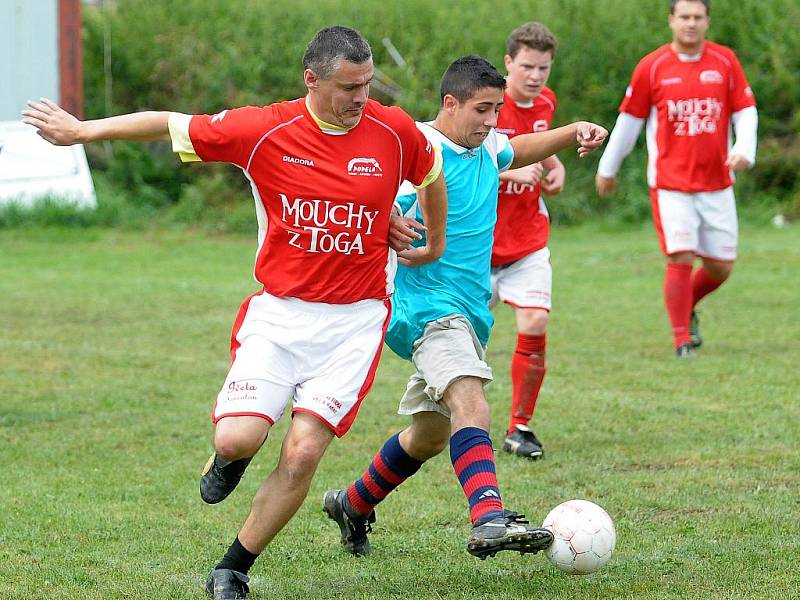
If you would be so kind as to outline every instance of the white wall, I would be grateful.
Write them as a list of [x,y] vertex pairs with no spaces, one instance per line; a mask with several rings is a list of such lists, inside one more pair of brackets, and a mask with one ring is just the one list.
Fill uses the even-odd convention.
[[18,120],[27,99],[37,99],[43,96],[59,101],[58,20],[58,0],[0,0],[0,121]]

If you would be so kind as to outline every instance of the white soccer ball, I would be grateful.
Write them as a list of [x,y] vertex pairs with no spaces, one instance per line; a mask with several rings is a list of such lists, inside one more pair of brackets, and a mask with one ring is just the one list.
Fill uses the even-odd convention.
[[554,536],[554,542],[546,551],[547,557],[554,566],[563,571],[572,574],[589,574],[598,570],[609,561],[616,543],[616,534],[613,522],[605,510],[592,502],[577,499],[564,502],[553,509],[545,518],[542,527],[550,530]]

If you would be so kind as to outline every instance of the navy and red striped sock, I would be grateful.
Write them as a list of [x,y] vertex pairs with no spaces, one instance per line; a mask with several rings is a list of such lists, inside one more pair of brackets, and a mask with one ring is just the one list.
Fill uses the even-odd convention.
[[351,517],[368,515],[386,496],[404,481],[418,471],[423,463],[407,454],[400,444],[398,433],[388,440],[376,455],[362,476],[347,488],[346,495],[345,509]]
[[491,439],[485,430],[475,427],[466,427],[455,432],[450,439],[450,451],[453,467],[469,503],[471,523],[478,526],[503,514],[503,506],[496,475],[495,462]]

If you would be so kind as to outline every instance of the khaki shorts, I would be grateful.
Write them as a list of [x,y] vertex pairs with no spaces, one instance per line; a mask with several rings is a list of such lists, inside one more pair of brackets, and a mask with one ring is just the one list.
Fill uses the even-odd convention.
[[483,380],[484,385],[492,380],[492,370],[485,361],[485,349],[480,343],[469,321],[462,315],[454,314],[429,323],[424,330],[422,335],[414,344],[412,351],[412,359],[417,371],[411,376],[398,410],[398,414],[411,415],[422,412],[436,412],[450,418],[450,411],[442,400],[446,390],[451,384],[460,379],[471,376]]

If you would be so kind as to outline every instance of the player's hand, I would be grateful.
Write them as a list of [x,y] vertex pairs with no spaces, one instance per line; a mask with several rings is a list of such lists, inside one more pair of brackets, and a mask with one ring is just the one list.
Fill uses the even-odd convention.
[[598,195],[602,198],[604,198],[616,191],[617,185],[616,177],[604,177],[600,175],[596,175],[595,182]]
[[502,174],[501,179],[504,181],[511,181],[515,183],[534,185],[540,181],[544,173],[544,166],[539,162],[523,167],[506,171]]
[[422,247],[414,247],[398,252],[398,263],[405,266],[414,268],[433,262],[441,257],[441,253],[436,253],[428,246]]
[[584,157],[601,146],[608,135],[608,131],[604,128],[591,122],[578,122],[576,138],[579,145],[578,152],[579,157]]
[[418,240],[423,237],[418,231],[427,231],[426,227],[413,218],[399,216],[392,214],[389,225],[389,244],[392,249],[399,253],[410,248],[411,244],[414,240]]
[[25,117],[21,120],[27,124],[34,126],[41,137],[54,145],[70,145],[80,142],[80,135],[81,121],[50,100],[42,97],[41,102],[27,101],[28,108],[20,113]]
[[742,171],[749,169],[753,165],[743,156],[738,154],[734,154],[729,156],[725,163],[728,168],[735,172]]
[[545,177],[541,180],[541,191],[545,194],[551,196],[559,194],[563,189],[565,178],[565,167],[559,161],[558,165],[549,171]]

